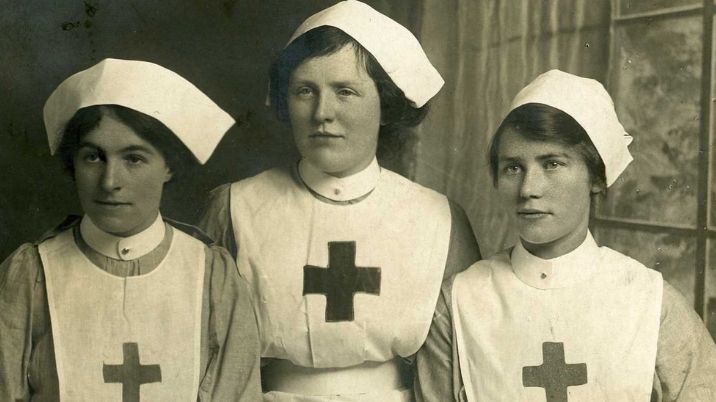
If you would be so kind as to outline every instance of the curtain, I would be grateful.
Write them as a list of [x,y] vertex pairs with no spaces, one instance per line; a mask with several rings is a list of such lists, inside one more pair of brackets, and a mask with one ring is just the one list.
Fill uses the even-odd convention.
[[487,153],[490,137],[506,113],[511,100],[520,89],[540,73],[556,68],[604,82],[608,68],[610,9],[609,1],[567,0],[519,1],[480,0],[423,0],[420,19],[416,31],[430,59],[447,82],[432,104],[429,115],[419,129],[419,140],[408,173],[415,181],[441,192],[460,204],[467,212],[484,256],[488,256],[514,243],[516,236],[510,229],[509,215],[500,206],[490,176]]

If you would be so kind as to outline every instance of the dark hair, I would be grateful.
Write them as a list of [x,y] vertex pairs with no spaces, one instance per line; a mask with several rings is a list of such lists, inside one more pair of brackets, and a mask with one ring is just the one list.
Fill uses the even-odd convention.
[[605,167],[601,157],[583,127],[567,113],[548,105],[537,103],[529,103],[519,106],[510,112],[498,128],[490,144],[489,153],[490,166],[494,185],[497,181],[498,165],[498,153],[501,137],[506,129],[511,129],[528,139],[538,141],[557,143],[574,148],[583,159],[588,169],[592,183],[601,185],[605,193],[606,187]]
[[288,104],[287,99],[289,79],[292,73],[305,60],[333,54],[349,44],[355,51],[357,59],[362,62],[368,74],[376,83],[381,105],[381,127],[379,133],[379,152],[398,153],[404,142],[402,129],[417,126],[425,117],[429,108],[428,103],[418,109],[412,106],[402,90],[396,85],[373,56],[353,38],[338,28],[330,26],[322,26],[311,30],[298,37],[282,51],[272,65],[270,71],[270,100],[279,121],[288,121]]
[[187,148],[168,127],[155,118],[133,109],[118,105],[110,104],[108,105],[97,105],[85,107],[78,110],[66,125],[63,134],[58,153],[65,169],[74,178],[74,160],[77,154],[82,138],[96,128],[104,116],[113,115],[129,127],[140,137],[154,146],[162,155],[173,174],[172,180],[183,174],[190,168],[199,164]]

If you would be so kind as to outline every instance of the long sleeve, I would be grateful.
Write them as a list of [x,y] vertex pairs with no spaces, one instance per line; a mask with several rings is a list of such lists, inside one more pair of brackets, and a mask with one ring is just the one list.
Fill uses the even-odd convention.
[[211,274],[208,290],[210,294],[210,314],[208,328],[209,362],[200,387],[199,398],[201,402],[218,401],[256,402],[261,400],[259,357],[260,346],[256,320],[252,306],[249,289],[244,279],[240,277],[232,258],[225,250],[218,247],[211,247],[207,257],[207,267]]
[[414,383],[414,389],[417,402],[439,402],[462,401],[462,383],[459,367],[455,336],[452,325],[451,298],[453,278],[450,278],[443,283],[431,326],[426,340],[417,355],[416,364],[416,377]]
[[449,201],[451,216],[451,228],[449,249],[443,279],[449,278],[455,274],[464,270],[477,261],[481,259],[479,247],[466,214],[462,208],[455,202]]
[[211,192],[209,198],[208,205],[201,218],[198,226],[219,245],[227,249],[232,256],[236,258],[238,250],[234,238],[230,206],[230,202],[231,184],[225,184],[218,187]]
[[30,244],[25,244],[17,250],[0,265],[0,401],[22,401],[30,398],[30,385],[28,381],[28,376],[33,344],[33,319],[32,315],[34,299],[33,294],[39,285],[44,290],[43,282],[40,277],[42,272],[41,262],[37,248]]
[[463,209],[456,203],[450,201],[451,223],[450,244],[444,274],[444,281],[439,295],[430,330],[425,342],[416,356],[416,360],[414,386],[417,402],[444,401],[457,400],[461,387],[459,369],[454,339],[450,309],[450,301],[453,275],[466,269],[481,258],[479,247],[468,219]]
[[681,402],[716,401],[716,347],[713,340],[700,319],[687,302],[672,286],[664,281],[660,330],[657,350],[656,371],[658,381],[661,385],[662,401],[667,402]]

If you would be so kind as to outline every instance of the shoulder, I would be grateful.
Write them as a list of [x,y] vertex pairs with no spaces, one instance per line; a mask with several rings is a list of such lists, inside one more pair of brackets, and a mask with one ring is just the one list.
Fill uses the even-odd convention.
[[436,191],[414,182],[396,173],[382,167],[381,178],[379,184],[379,192],[383,205],[394,208],[406,209],[406,213],[411,213],[430,218],[432,220],[438,222],[450,222],[451,216],[453,211],[446,196]]
[[453,289],[457,284],[471,288],[478,288],[487,284],[498,271],[507,270],[511,270],[510,263],[509,250],[505,250],[484,260],[477,261],[465,270],[456,274],[454,280]]
[[256,175],[233,182],[223,184],[211,190],[209,194],[210,204],[218,203],[227,204],[231,196],[243,196],[254,193],[256,191],[265,191],[265,189],[280,188],[287,184],[296,182],[295,175],[293,174],[291,166],[282,166],[266,170]]
[[294,169],[290,166],[280,166],[264,171],[254,176],[240,180],[231,184],[231,191],[234,193],[260,189],[265,188],[280,188],[288,184],[296,183],[296,178],[294,173]]
[[163,220],[176,230],[182,233],[187,235],[193,239],[198,241],[202,243],[206,246],[212,246],[214,242],[211,237],[206,234],[202,229],[196,226],[179,221],[163,217]]
[[244,295],[249,296],[249,286],[247,280],[242,276],[237,267],[233,256],[223,247],[216,245],[206,246],[206,266],[209,284],[209,290],[212,295],[212,299],[218,300],[228,295]]
[[205,245],[205,249],[207,266],[214,271],[219,270],[218,274],[224,276],[233,271],[237,271],[234,258],[231,255],[224,247],[218,245],[213,244],[209,245]]
[[679,291],[666,281],[663,281],[662,305],[661,312],[661,319],[662,323],[667,320],[679,319],[696,314],[691,305],[683,295]]
[[300,185],[300,184],[292,166],[284,166],[270,169],[251,177],[232,183],[230,191],[232,202],[242,203],[245,207],[254,208],[260,208],[267,201],[277,198]]
[[9,290],[19,283],[33,284],[36,282],[43,282],[44,278],[42,267],[42,261],[39,249],[40,244],[51,240],[60,234],[72,229],[79,224],[82,216],[70,215],[57,225],[40,236],[36,242],[23,244],[16,249],[13,253],[4,260],[0,266],[0,295],[13,293]]
[[76,226],[80,224],[82,217],[77,215],[68,215],[65,219],[51,229],[47,231],[37,240],[36,244],[38,244],[55,237],[61,233],[71,229]]
[[230,195],[232,183],[226,183],[217,187],[210,191],[209,196],[209,204],[213,205],[217,203],[222,203],[220,204],[227,203],[228,205],[228,200]]
[[646,266],[637,260],[629,256],[605,246],[599,247],[602,266],[606,269],[611,270],[615,278],[623,277],[624,282],[628,284],[638,279],[646,280],[652,282],[658,283],[660,286],[663,281],[661,273]]
[[408,179],[397,173],[385,168],[381,168],[382,170],[381,177],[385,184],[397,189],[397,191],[411,196],[416,195],[442,202],[447,203],[447,197],[443,194]]
[[15,298],[20,291],[27,288],[32,289],[36,282],[43,282],[42,264],[37,244],[29,243],[25,243],[18,248],[0,264],[0,299],[6,298],[10,301]]
[[11,254],[6,258],[2,264],[3,267],[10,265],[21,265],[24,263],[39,260],[38,244],[34,243],[25,243],[20,246]]

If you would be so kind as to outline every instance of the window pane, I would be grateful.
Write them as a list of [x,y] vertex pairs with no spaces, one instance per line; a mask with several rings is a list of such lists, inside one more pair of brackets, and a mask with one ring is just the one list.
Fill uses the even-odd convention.
[[[716,134],[714,134],[715,129],[711,128],[711,147],[708,148],[711,150],[711,174],[709,177],[708,184],[711,189],[711,228],[716,229],[716,183],[714,183],[716,180]],[[710,114],[716,118],[716,110]],[[716,119],[712,119],[712,123],[716,124]]]
[[617,0],[619,4],[619,16],[645,12],[677,7],[702,4],[701,0]]
[[709,256],[709,264],[706,269],[705,296],[705,318],[707,326],[712,336],[716,339],[716,239],[710,239],[708,244]]
[[[709,179],[709,186],[710,196],[709,221],[711,228],[716,227],[716,156],[714,153],[714,144],[716,144],[716,138],[714,137],[716,134],[716,114],[714,109],[716,106],[716,79],[714,79],[716,72],[716,65],[714,65],[712,70],[711,107],[711,123],[710,136],[711,146],[709,147],[711,155]],[[714,48],[712,52],[712,57],[716,57],[716,48]],[[716,32],[715,30],[713,41],[712,43],[716,43]],[[715,262],[716,260],[711,260]]]
[[597,209],[597,216],[632,218],[668,224],[685,224],[696,226],[696,194],[700,100],[701,38],[701,16],[690,16],[656,21],[628,23],[614,28],[614,48],[610,79],[610,92],[613,96],[618,114],[626,129],[635,139],[630,148],[635,160],[609,190],[609,195]]
[[596,227],[593,233],[598,243],[603,246],[607,246],[637,260],[648,267],[660,271],[665,279],[685,296],[693,306],[694,300],[694,281],[695,253],[696,243],[694,238],[664,233],[652,233],[622,229],[602,227]]

